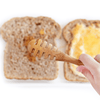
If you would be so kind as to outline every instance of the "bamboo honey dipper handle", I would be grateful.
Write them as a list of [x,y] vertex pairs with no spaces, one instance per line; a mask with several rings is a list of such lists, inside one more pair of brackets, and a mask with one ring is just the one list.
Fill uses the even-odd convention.
[[63,53],[64,52],[58,52],[60,53],[56,54],[56,60],[59,61],[63,61],[71,63],[78,65],[83,65],[83,63],[79,60],[68,55]]
[[47,59],[49,55],[50,57],[51,60],[55,58],[53,57],[57,58],[54,60],[60,61],[64,61],[72,63],[78,65],[83,65],[83,63],[79,60],[69,56],[70,55],[65,54],[57,49],[57,47],[53,47],[52,44],[48,44],[45,40],[43,43],[41,39],[39,39],[36,43],[36,40],[33,40],[29,42],[28,47],[28,51],[31,53],[34,48],[34,56],[37,56],[38,53],[39,56],[37,57],[41,58],[44,53],[44,58]]

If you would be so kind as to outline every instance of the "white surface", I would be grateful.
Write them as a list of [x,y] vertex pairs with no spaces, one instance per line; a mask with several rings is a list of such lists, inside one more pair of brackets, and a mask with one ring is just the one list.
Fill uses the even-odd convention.
[[[99,96],[92,87],[89,83],[72,83],[68,82],[64,79],[63,72],[63,68],[62,66],[58,66],[60,67],[59,77],[55,80],[51,81],[33,81],[29,80],[27,81],[23,81],[9,80],[5,79],[3,71],[3,62],[4,52],[5,43],[1,37],[0,35],[0,100],[41,100],[39,99],[48,100],[77,100],[98,100],[100,99]],[[100,20],[100,0],[0,0],[0,26],[6,21],[13,17],[24,16],[34,16],[32,17],[41,16],[46,16],[51,17],[55,20],[63,27],[69,22],[75,19],[81,18],[88,19],[93,19]]]

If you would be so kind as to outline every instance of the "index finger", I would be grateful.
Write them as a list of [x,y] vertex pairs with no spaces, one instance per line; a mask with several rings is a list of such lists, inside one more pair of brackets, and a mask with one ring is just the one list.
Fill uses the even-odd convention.
[[91,71],[91,73],[95,73],[94,74],[96,73],[99,66],[100,66],[99,63],[90,56],[86,54],[82,54],[81,56],[80,54],[79,60],[81,60],[83,64],[84,64],[87,69]]

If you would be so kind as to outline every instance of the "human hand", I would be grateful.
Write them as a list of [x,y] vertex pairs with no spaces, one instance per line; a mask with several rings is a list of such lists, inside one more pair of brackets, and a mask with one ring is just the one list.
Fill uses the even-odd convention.
[[93,87],[98,93],[100,96],[100,63],[97,62],[100,62],[100,54],[96,55],[94,59],[90,56],[86,54],[82,54],[81,56],[80,54],[79,60],[81,60],[84,65],[81,65],[77,67],[77,71],[81,72],[90,82]]

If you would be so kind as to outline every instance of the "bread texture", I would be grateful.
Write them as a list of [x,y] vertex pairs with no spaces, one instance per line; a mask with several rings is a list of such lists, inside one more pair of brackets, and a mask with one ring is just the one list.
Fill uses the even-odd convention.
[[[79,19],[75,20],[67,24],[63,29],[63,36],[66,41],[67,45],[66,46],[66,54],[70,55],[70,51],[72,46],[72,41],[74,37],[73,36],[72,29],[73,31],[73,29],[76,25],[77,24],[82,24],[86,27],[90,27],[89,26],[93,25],[97,28],[100,28],[100,26],[97,24],[100,24],[100,21],[96,20],[88,20],[82,19]],[[64,64],[64,75],[66,80],[71,81],[86,82],[88,82],[88,80],[84,77],[77,75],[71,70],[71,64],[66,62]]]
[[39,16],[41,17],[32,18],[34,17],[28,17],[14,18],[10,20],[3,24],[1,28],[0,27],[0,32],[3,38],[7,43],[6,45],[4,59],[4,73],[6,78],[11,79],[22,79],[27,80],[25,79],[42,80],[52,80],[56,78],[57,78],[58,74],[58,65],[56,61],[55,60],[45,59],[42,57],[39,59],[36,58],[36,60],[34,63],[29,61],[29,60],[26,55],[27,55],[28,51],[26,46],[24,46],[24,41],[25,37],[31,36],[32,37],[36,39],[41,39],[46,41],[49,43],[53,44],[54,46],[56,45],[55,40],[55,38],[59,38],[61,34],[61,28],[59,24],[52,19],[47,17]]

